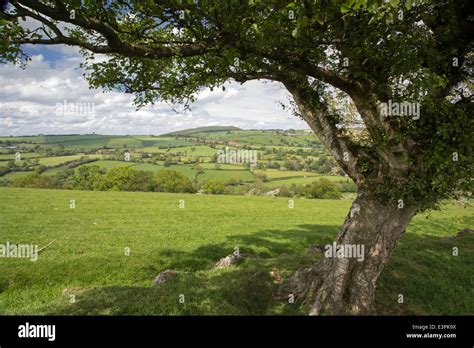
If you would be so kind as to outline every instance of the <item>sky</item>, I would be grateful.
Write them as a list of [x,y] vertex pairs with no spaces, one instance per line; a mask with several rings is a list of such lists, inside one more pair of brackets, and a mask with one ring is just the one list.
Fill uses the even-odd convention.
[[159,102],[154,105],[137,110],[133,103],[133,96],[129,94],[90,89],[87,82],[82,76],[83,72],[79,67],[81,56],[76,48],[65,46],[31,46],[27,48],[31,59],[25,70],[11,65],[0,65],[0,135],[71,134],[88,134],[92,133],[112,135],[119,134],[152,134],[156,135],[183,129],[205,126],[235,126],[244,129],[308,129],[306,124],[281,107],[280,102],[288,104],[290,96],[281,84],[268,81],[249,81],[242,85],[232,80],[225,84],[225,91],[204,89],[199,95],[197,101],[191,105],[191,111],[177,115],[168,104]]

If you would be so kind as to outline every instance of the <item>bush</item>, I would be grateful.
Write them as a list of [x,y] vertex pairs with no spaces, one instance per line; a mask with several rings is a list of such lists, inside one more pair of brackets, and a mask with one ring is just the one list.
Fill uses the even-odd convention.
[[156,183],[153,176],[152,172],[143,171],[139,170],[132,170],[131,174],[127,182],[126,181],[122,187],[122,190],[127,191],[155,191],[156,187]]
[[327,199],[341,199],[341,193],[338,189],[335,183],[325,178],[322,178],[315,181],[307,188],[306,192],[306,196],[310,198]]
[[264,173],[259,173],[255,175],[257,179],[262,180],[260,181],[267,182],[268,180],[267,175]]
[[18,187],[33,188],[54,188],[53,180],[51,177],[47,176],[43,176],[38,173],[34,173],[26,176],[17,178],[13,181],[12,186]]
[[226,187],[222,180],[218,179],[209,179],[201,184],[201,188],[205,193],[210,194],[222,194],[226,191]]
[[226,186],[225,189],[224,194],[227,195],[245,195],[245,194],[247,191],[247,187],[244,185],[234,185],[236,186],[231,185],[230,186]]
[[72,179],[74,175],[74,170],[70,169],[66,169],[68,170],[62,170],[56,173],[52,178],[53,178],[53,182],[54,188],[61,189],[72,189],[74,185]]
[[294,193],[287,187],[289,186],[281,186],[279,187],[280,191],[278,195],[278,196],[285,197],[293,197]]
[[174,170],[164,169],[159,171],[155,175],[156,191],[163,192],[173,192],[177,193],[194,192],[194,187],[193,189],[192,183],[187,177],[180,173]]
[[72,178],[72,188],[80,190],[101,190],[103,185],[102,180],[103,182],[102,175],[104,172],[100,167],[96,166],[82,166],[78,168],[78,172]]
[[357,187],[355,183],[349,180],[345,181],[345,182],[343,181],[337,182],[339,188],[341,192],[356,192],[358,191]]
[[135,171],[129,167],[117,167],[109,170],[103,178],[101,178],[100,183],[98,187],[99,190],[123,191],[125,186],[131,181]]

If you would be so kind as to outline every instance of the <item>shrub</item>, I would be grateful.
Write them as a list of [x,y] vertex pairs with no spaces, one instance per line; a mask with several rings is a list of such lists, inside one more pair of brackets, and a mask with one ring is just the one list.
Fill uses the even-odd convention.
[[345,180],[347,181],[341,181],[337,182],[339,188],[341,192],[357,192],[357,187],[355,183],[350,180]]
[[194,192],[194,187],[193,189],[192,183],[187,177],[180,173],[174,170],[165,169],[158,171],[155,175],[156,191],[163,192],[174,192],[179,193],[190,192]]
[[63,189],[72,189],[74,185],[72,179],[74,175],[74,170],[70,169],[66,169],[68,170],[62,170],[58,172],[53,176],[52,175],[53,180],[53,184],[54,188]]
[[306,192],[307,197],[313,198],[324,199],[341,199],[341,192],[337,188],[336,184],[325,178],[322,178],[315,181],[308,187]]
[[127,191],[155,191],[156,185],[152,172],[138,170],[132,170],[131,174],[128,179],[122,187],[122,190]]
[[100,184],[98,187],[99,190],[105,190],[122,191],[127,184],[131,179],[134,174],[134,170],[129,167],[116,167],[118,168],[113,168],[108,171],[104,177],[100,179]]
[[80,190],[102,190],[102,175],[103,171],[100,167],[96,166],[82,166],[78,168],[78,172],[72,177],[72,188]]
[[222,180],[218,179],[209,179],[201,184],[201,188],[205,193],[210,194],[222,194],[225,192],[226,188]]
[[245,194],[247,191],[247,187],[244,185],[234,185],[236,186],[231,185],[230,186],[226,186],[225,189],[224,194],[227,195],[245,195]]
[[256,173],[256,178],[262,180],[260,181],[267,182],[268,180],[268,178],[266,174],[264,173],[258,173],[257,175]]
[[12,186],[18,187],[33,188],[54,188],[53,180],[51,177],[47,176],[43,176],[38,173],[35,172],[26,176],[17,178],[13,180]]
[[285,197],[291,197],[295,194],[287,187],[289,186],[281,186],[279,187],[280,191],[278,195],[278,196]]

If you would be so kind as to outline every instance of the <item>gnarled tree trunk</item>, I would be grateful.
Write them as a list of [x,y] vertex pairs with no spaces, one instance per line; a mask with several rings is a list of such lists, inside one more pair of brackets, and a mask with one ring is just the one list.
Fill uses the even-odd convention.
[[324,255],[323,259],[312,267],[297,272],[282,289],[287,294],[291,293],[296,297],[303,297],[310,305],[310,315],[372,314],[377,280],[405,229],[416,212],[415,208],[404,208],[400,209],[396,206],[384,206],[379,202],[363,193],[360,193],[354,202],[336,239],[336,246],[364,246],[364,257],[341,257]]

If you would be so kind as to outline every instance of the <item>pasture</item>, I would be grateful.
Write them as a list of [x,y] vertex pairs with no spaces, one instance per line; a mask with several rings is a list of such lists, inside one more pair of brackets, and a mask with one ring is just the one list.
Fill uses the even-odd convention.
[[[297,269],[316,261],[322,254],[307,255],[309,244],[326,244],[332,242],[350,206],[350,201],[296,199],[294,208],[290,209],[286,198],[119,192],[99,192],[6,188],[0,188],[1,242],[37,244],[41,247],[53,241],[52,245],[42,252],[36,262],[25,259],[0,258],[0,310],[1,314],[62,315],[233,315],[306,314],[304,307],[298,302],[293,304],[274,298],[279,284]],[[441,210],[417,216],[411,224],[380,279],[376,301],[378,314],[423,314],[474,315],[473,277],[474,261],[474,234],[451,240],[442,239],[474,224],[473,206],[465,208],[449,202]],[[233,252],[237,246],[246,257],[240,264],[221,270],[213,269],[213,265],[221,258]],[[166,269],[178,272],[177,277],[164,284],[152,286],[156,274]],[[399,293],[404,294],[404,304],[398,304]],[[452,248],[459,247],[459,256],[453,256]],[[70,199],[76,200],[75,209],[70,208]],[[179,206],[180,199],[185,201],[184,209]],[[178,303],[182,293],[186,303]]]

